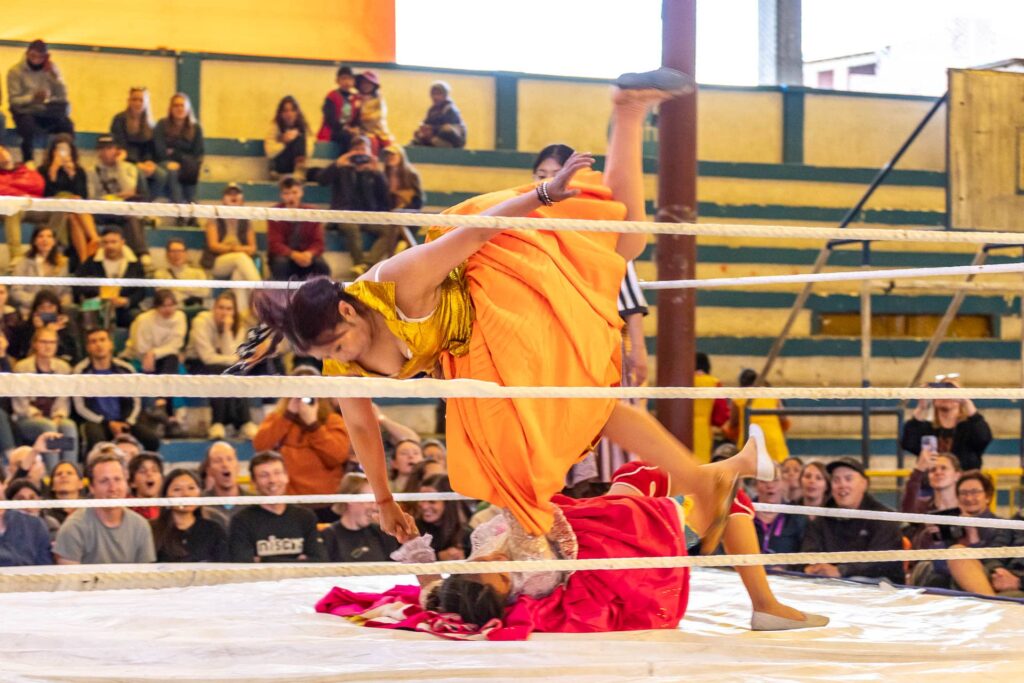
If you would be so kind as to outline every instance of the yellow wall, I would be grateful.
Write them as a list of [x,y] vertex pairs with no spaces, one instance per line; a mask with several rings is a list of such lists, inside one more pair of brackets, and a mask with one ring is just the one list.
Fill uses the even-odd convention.
[[[266,133],[280,97],[290,93],[296,97],[315,132],[321,121],[320,110],[324,97],[334,86],[335,67],[252,62],[204,60],[201,69],[201,119],[206,137],[261,139]],[[451,85],[453,99],[460,108],[468,129],[467,147],[481,149],[494,148],[495,104],[494,79],[488,76],[451,74],[423,71],[380,69],[381,91],[387,104],[389,128],[400,143],[409,141],[429,106],[429,84],[441,78]]]
[[[929,101],[809,94],[805,101],[805,163],[811,165],[847,167],[879,167],[888,162],[932,106]],[[945,167],[945,141],[946,135],[945,112],[944,107],[931,121],[900,162],[897,168],[943,171]]]
[[[62,73],[69,90],[69,99],[72,104],[72,118],[80,131],[108,131],[111,118],[125,108],[129,87],[140,85],[149,86],[157,117],[162,116],[175,85],[175,63],[173,57],[160,57],[52,50],[52,59]],[[4,72],[24,56],[24,49],[0,46],[0,69]],[[8,109],[6,80],[3,85],[4,110]]]
[[[518,85],[518,150],[534,152],[553,142],[562,142],[575,148],[600,154],[605,152],[611,106],[609,96],[610,88],[607,84],[582,82],[520,79]],[[701,160],[781,163],[782,135],[781,95],[770,92],[734,92],[710,90],[700,92],[698,108],[698,155]]]
[[174,50],[338,60],[343,59],[374,62],[393,62],[395,58],[395,0],[291,0],[285,4],[275,0],[165,0],[159,3],[140,0],[87,0],[79,2],[64,1],[46,6],[32,0],[4,0],[0,14],[5,39],[29,41],[41,37],[50,42],[145,49],[165,48]]
[[518,150],[535,152],[552,143],[564,143],[577,149],[603,154],[606,148],[606,139],[611,108],[609,97],[610,88],[607,84],[595,83],[521,79],[518,83]]
[[701,90],[698,97],[698,156],[699,160],[768,163],[782,163],[782,98],[779,93],[750,91],[740,92],[713,90]]
[[[321,100],[334,85],[334,65],[202,59],[200,119],[209,138],[262,139],[281,95],[296,95],[313,127],[319,127]],[[879,167],[889,159],[931,105],[928,101],[809,93],[805,96],[805,164],[817,166],[848,167]],[[95,51],[54,50],[54,58],[68,81],[74,119],[79,131],[104,132],[112,115],[122,108],[129,85],[147,85],[151,90],[155,115],[162,116],[175,86],[175,57],[115,54]],[[555,141],[603,154],[611,109],[608,84],[523,77],[518,82],[518,150],[531,152]],[[783,142],[782,95],[771,91],[706,89],[699,94],[698,155],[702,161],[781,163]],[[448,81],[469,128],[468,148],[493,150],[495,143],[495,77],[487,73],[443,73],[386,66],[378,68],[389,109],[389,125],[399,142],[408,142],[429,105],[428,86],[436,78]],[[935,117],[898,166],[902,169],[945,170],[945,114],[944,110]],[[942,210],[930,190],[915,191],[883,187],[870,208],[915,208],[926,205]],[[816,195],[814,206],[849,205],[853,185]],[[758,191],[742,203],[792,203],[776,191]],[[20,59],[24,51],[21,47],[0,47],[0,72]],[[712,178],[707,180],[716,197],[748,193],[749,183],[731,190]]]

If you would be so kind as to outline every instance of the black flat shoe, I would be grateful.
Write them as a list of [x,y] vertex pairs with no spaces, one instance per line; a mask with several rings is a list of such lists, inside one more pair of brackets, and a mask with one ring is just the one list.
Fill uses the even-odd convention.
[[679,95],[687,94],[695,91],[696,83],[691,75],[666,67],[662,67],[656,70],[639,73],[625,73],[616,78],[615,85],[621,89],[627,90],[652,89]]

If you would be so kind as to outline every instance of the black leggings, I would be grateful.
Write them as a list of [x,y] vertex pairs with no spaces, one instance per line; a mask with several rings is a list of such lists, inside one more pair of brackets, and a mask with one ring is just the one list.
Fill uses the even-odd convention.
[[34,140],[37,133],[41,131],[51,134],[60,133],[67,133],[74,135],[74,126],[66,112],[66,104],[62,107],[48,107],[48,111],[37,113],[12,113],[16,130],[21,139],[20,144],[23,162],[33,161]]
[[[248,400],[243,398],[209,398],[213,424],[229,425],[238,428],[251,421],[250,409]],[[222,373],[228,366],[199,364],[198,369],[202,374],[217,375]]]
[[[180,362],[177,354],[166,355],[155,360],[155,368],[153,374],[178,375]],[[171,396],[163,399],[165,402],[167,415],[170,417],[174,415],[172,401]]]

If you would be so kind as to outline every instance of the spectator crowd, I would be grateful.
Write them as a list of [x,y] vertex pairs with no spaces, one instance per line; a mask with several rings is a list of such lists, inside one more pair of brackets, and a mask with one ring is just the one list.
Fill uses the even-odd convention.
[[[124,108],[113,114],[108,133],[97,137],[95,162],[85,165],[78,150],[65,79],[44,41],[36,39],[7,74],[8,105],[20,147],[20,158],[2,145],[6,119],[0,116],[0,196],[79,198],[112,201],[195,203],[205,157],[204,133],[187,93],[176,93],[168,100],[165,116],[155,115],[147,87],[131,87]],[[315,133],[295,96],[283,96],[269,119],[264,145],[270,179],[280,182],[280,206],[303,206],[303,186],[309,182],[329,189],[331,208],[370,211],[421,210],[425,201],[420,177],[389,129],[381,79],[373,70],[357,73],[344,65],[337,70],[335,87],[323,99],[320,124]],[[201,267],[212,278],[261,279],[264,270],[273,278],[301,277],[329,271],[322,258],[325,226],[318,223],[271,222],[268,228],[269,252],[258,254],[253,227],[246,221],[222,219],[205,223]],[[150,217],[29,212],[5,218],[5,231],[10,259],[22,256],[22,221],[50,229],[52,239],[63,248],[50,258],[29,246],[30,258],[14,262],[17,275],[63,275],[79,273],[98,257],[104,232],[117,227],[129,251],[128,262],[138,262],[148,275],[155,270],[146,236],[157,223]],[[463,148],[467,130],[447,84],[439,81],[430,86],[430,106],[408,145]],[[344,225],[325,227],[339,230],[345,237],[356,275],[395,252],[401,238],[400,228],[392,226]],[[313,166],[315,142],[325,143],[335,160],[323,167]],[[244,205],[242,185],[233,182],[224,189],[225,204]],[[35,153],[40,143],[45,147],[40,160]]]
[[[0,400],[0,492],[8,500],[139,499],[133,507],[7,511],[0,515],[0,566],[59,563],[384,561],[397,545],[380,530],[374,504],[214,506],[195,505],[202,496],[369,493],[341,414],[331,401],[291,398],[270,406],[240,398],[211,399],[204,425],[189,417],[194,407],[174,398],[39,396]],[[251,315],[248,290],[217,290],[216,280],[287,280],[334,274],[324,255],[326,225],[311,221],[269,220],[266,252],[258,247],[256,226],[246,219],[212,218],[200,226],[202,243],[195,261],[179,236],[166,240],[162,255],[151,256],[148,237],[157,221],[146,217],[28,212],[5,219],[5,230],[13,275],[210,280],[209,287],[158,289],[125,286],[57,287],[0,285],[0,372],[44,374],[218,374],[235,363]],[[203,131],[186,94],[177,93],[157,121],[146,87],[133,88],[97,143],[95,163],[83,167],[62,74],[42,40],[36,40],[7,75],[7,100],[21,156],[0,145],[0,195],[182,203],[195,201],[205,154]],[[328,188],[331,208],[376,211],[420,210],[425,203],[420,177],[390,131],[379,74],[341,66],[321,108],[321,124],[314,130],[295,97],[283,96],[269,120],[264,144],[269,176],[278,183],[279,207],[304,208],[307,182]],[[884,510],[860,461],[841,459],[826,463],[790,457],[785,438],[788,423],[777,400],[695,401],[695,456],[704,463],[734,453],[750,422],[760,425],[779,464],[775,481],[756,483],[757,501],[857,510]],[[994,484],[979,468],[992,431],[972,401],[919,402],[901,435],[902,447],[918,456],[901,498],[903,510],[991,518]],[[763,553],[1024,545],[1024,534],[941,526],[901,526],[893,522],[757,512],[754,520]],[[1020,594],[1024,561],[819,564],[787,568],[812,575],[1006,594]],[[379,422],[390,451],[393,491],[450,492],[443,442],[427,439],[381,413]],[[484,510],[458,502],[428,501],[408,506],[442,560],[467,557],[470,532]],[[429,109],[409,145],[464,147],[467,130],[446,82],[431,84]],[[402,232],[391,226],[339,225],[356,276],[401,248]],[[167,468],[161,449],[166,441],[198,431],[211,441],[199,468]],[[697,354],[696,386],[721,386],[706,355]],[[234,181],[222,187],[222,204],[245,206],[245,188]],[[330,144],[336,158],[321,169],[313,164],[315,142]],[[246,478],[242,476],[237,441],[253,445]],[[192,499],[172,508],[146,506],[152,497]],[[292,374],[317,375],[317,366],[296,358]],[[757,374],[747,369],[738,377],[739,386],[754,386]],[[279,375],[285,368],[275,359],[256,371]],[[22,222],[33,225],[28,245],[21,244]],[[34,151],[43,134],[48,135],[39,164]]]

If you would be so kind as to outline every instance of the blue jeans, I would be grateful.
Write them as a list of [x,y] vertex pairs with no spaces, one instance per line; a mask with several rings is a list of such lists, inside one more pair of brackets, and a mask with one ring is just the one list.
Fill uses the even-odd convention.
[[10,414],[6,411],[0,408],[0,465],[6,466],[6,453],[17,446],[14,436]]
[[59,453],[55,452],[44,452],[43,456],[48,472],[61,460],[78,463],[78,433],[75,423],[67,419],[62,420],[59,424],[55,424],[53,420],[41,417],[18,419],[17,429],[21,437],[22,442],[28,445],[33,444],[43,432],[59,432],[62,436],[71,438],[73,442],[72,447]]
[[177,170],[172,170],[168,167],[169,161],[165,161],[160,163],[158,167],[166,174],[165,186],[166,190],[162,195],[168,197],[172,203],[185,203],[186,199],[183,185],[180,183]]
[[154,201],[159,198],[171,199],[169,184],[169,171],[160,165],[156,165],[153,174],[147,177],[140,172],[139,183],[137,189],[138,193],[147,197],[148,201]]

